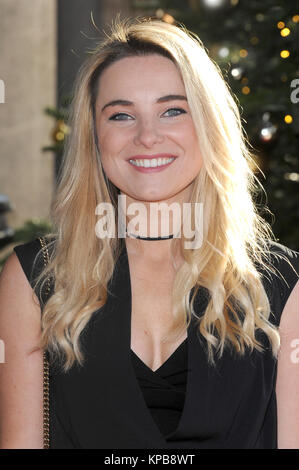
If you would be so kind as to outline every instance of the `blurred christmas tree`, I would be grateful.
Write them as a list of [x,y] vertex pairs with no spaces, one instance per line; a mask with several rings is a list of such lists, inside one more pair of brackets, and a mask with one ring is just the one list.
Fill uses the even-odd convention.
[[69,107],[73,96],[69,95],[62,97],[61,101],[61,105],[58,107],[47,107],[43,110],[45,114],[54,118],[55,122],[54,128],[51,136],[53,141],[52,145],[43,147],[41,151],[51,151],[56,154],[55,163],[55,174],[57,178],[60,168],[66,137],[70,132],[70,128],[67,124],[69,117]]
[[299,251],[299,56],[299,3],[294,0],[283,1],[269,0],[258,1],[226,0],[160,0],[155,2],[137,1],[133,2],[137,15],[141,8],[143,14],[150,14],[170,23],[176,22],[181,23],[200,37],[213,60],[218,63],[232,91],[239,102],[244,128],[257,156],[257,163],[265,176],[260,171],[256,174],[265,188],[267,197],[256,201],[259,207],[266,203],[275,218],[264,212],[260,212],[271,224],[274,232],[279,241]]

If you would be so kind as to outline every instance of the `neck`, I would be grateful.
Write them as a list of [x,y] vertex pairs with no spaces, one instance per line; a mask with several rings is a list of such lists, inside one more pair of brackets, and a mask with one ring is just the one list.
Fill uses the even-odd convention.
[[[121,192],[120,195],[125,197],[121,198],[119,207],[122,212],[124,211],[123,217],[126,222],[127,231],[125,241],[128,252],[133,254],[140,255],[148,259],[170,259],[172,255],[172,251],[176,252],[180,252],[180,239],[175,236],[180,233],[181,223],[181,218],[183,215],[183,203],[190,201],[192,185],[191,185],[169,199],[154,201],[137,200]],[[135,208],[133,216],[128,209],[131,203],[141,203],[141,209]],[[164,213],[163,209],[169,209],[174,202],[174,210],[166,210]],[[175,209],[178,206],[179,211],[177,216]],[[156,208],[158,204],[158,210],[151,210]],[[155,216],[151,217],[152,213]]]
[[[191,185],[178,194],[168,199],[153,201],[149,201],[137,200],[121,192],[121,199],[119,208],[124,214],[123,222],[126,219],[126,237],[131,237],[135,239],[147,241],[163,241],[174,238],[180,232],[181,224],[181,219],[183,215],[183,203],[190,202]],[[134,216],[130,210],[130,204],[137,204],[134,208]]]
[[175,240],[176,239],[149,240],[137,239],[126,237],[125,239],[125,243],[128,255],[134,257],[136,256],[138,260],[142,259],[145,263],[148,262],[160,262],[164,260],[166,262],[171,262],[173,255],[173,249],[176,254],[179,250],[179,248],[173,247],[173,243],[179,243],[179,239]]
[[173,234],[171,234],[163,236],[151,237],[153,236],[142,236],[131,233],[126,230],[126,236],[137,239],[141,240],[152,241],[157,241],[169,239],[175,238]]

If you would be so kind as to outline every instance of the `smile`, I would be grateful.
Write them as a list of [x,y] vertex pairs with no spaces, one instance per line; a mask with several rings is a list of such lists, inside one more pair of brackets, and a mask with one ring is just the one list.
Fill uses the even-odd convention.
[[129,160],[130,163],[138,167],[149,168],[155,168],[163,166],[168,164],[172,162],[175,158],[176,157],[172,157],[168,158],[162,158],[154,159],[156,158],[148,159],[140,159],[132,160],[134,159]]

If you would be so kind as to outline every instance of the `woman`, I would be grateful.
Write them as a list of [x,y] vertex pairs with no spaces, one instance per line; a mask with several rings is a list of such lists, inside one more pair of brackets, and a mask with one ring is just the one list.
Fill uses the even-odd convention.
[[[217,67],[209,58],[200,40],[185,29],[156,20],[143,19],[116,23],[107,39],[96,48],[82,67],[76,81],[70,119],[71,132],[51,209],[53,232],[46,238],[50,261],[45,270],[39,239],[17,246],[3,269],[0,286],[1,334],[6,346],[6,364],[1,364],[1,448],[42,448],[42,348],[46,348],[50,367],[50,448],[101,448],[105,449],[154,448],[268,448],[299,447],[297,392],[299,388],[295,346],[299,333],[297,305],[299,301],[299,254],[274,241],[271,229],[257,214],[253,201],[257,187],[252,167],[253,160],[246,144],[237,107]],[[151,215],[152,204],[165,203],[160,219]],[[186,228],[190,221],[197,242],[189,247]],[[173,207],[172,217],[168,220],[166,211]],[[133,224],[137,207],[139,224]],[[191,208],[186,216],[181,217],[185,207]]]

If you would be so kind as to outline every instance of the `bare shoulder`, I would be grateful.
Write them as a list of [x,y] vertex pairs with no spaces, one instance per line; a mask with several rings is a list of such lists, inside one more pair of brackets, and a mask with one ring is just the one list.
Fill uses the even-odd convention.
[[288,298],[283,310],[281,317],[280,325],[279,330],[280,328],[281,333],[287,334],[289,332],[293,332],[297,331],[299,336],[299,280],[298,280],[292,290]]
[[297,281],[289,296],[283,311],[279,328],[281,339],[281,345],[278,360],[277,378],[276,387],[277,405],[278,427],[278,448],[283,449],[299,449],[299,408],[298,404],[299,388],[299,376],[298,372],[299,362],[299,281]]
[[[35,320],[40,326],[41,311],[39,301],[32,288],[26,276],[15,252],[13,252],[8,258],[0,274],[0,309],[2,306],[2,315],[7,316],[6,321],[14,318],[9,315],[9,311],[12,307],[16,313],[13,315],[17,315],[20,310],[28,309],[28,313],[25,317],[23,316],[17,320],[21,322],[23,317],[26,321]],[[18,308],[21,304],[22,309]]]
[[0,274],[0,335],[4,349],[4,362],[0,363],[0,448],[4,449],[13,448],[42,448],[42,379],[43,359],[42,350],[31,351],[37,346],[41,332],[41,323],[40,319],[41,311],[38,300],[34,298],[33,291],[23,271],[16,254],[12,253],[7,260]]

